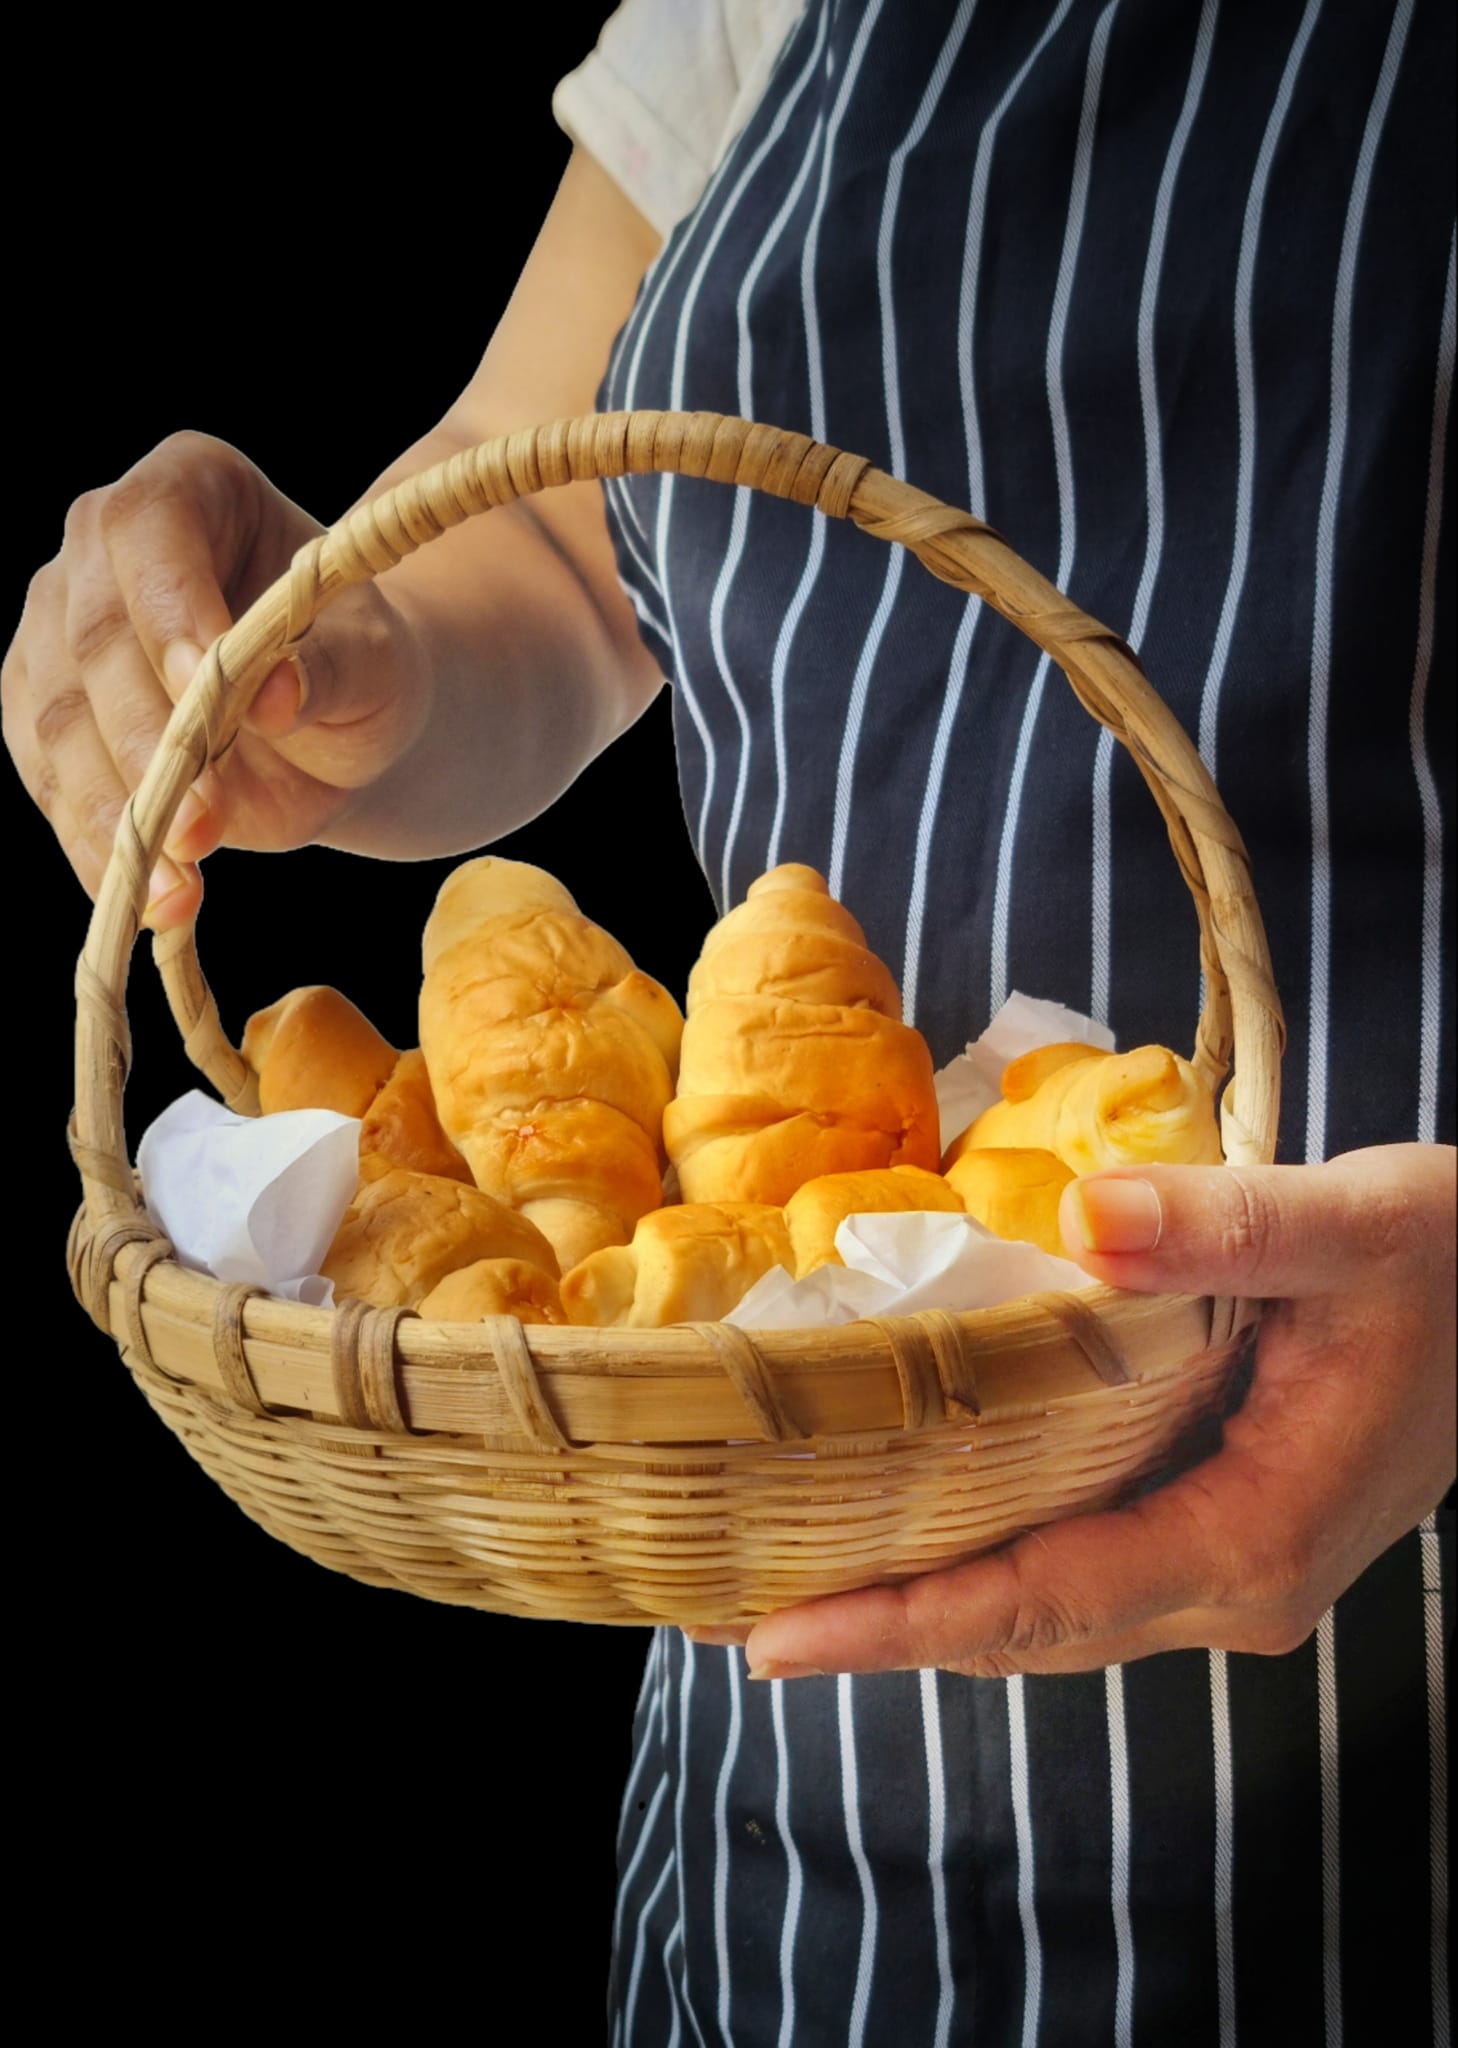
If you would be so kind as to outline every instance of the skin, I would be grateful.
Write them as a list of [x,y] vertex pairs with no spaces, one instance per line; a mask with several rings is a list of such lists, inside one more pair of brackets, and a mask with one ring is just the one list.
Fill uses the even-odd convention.
[[[476,849],[538,814],[643,710],[663,684],[617,578],[599,485],[565,486],[455,529],[378,581],[344,595],[324,612],[295,657],[266,681],[222,770],[207,771],[175,819],[147,921],[160,930],[189,921],[202,894],[196,863],[221,844],[275,851],[315,842],[386,858],[418,858]],[[74,502],[59,554],[36,574],[1,676],[6,746],[89,894],[96,894],[120,814],[206,646],[285,570],[296,548],[323,529],[235,449],[202,434],[172,435],[115,483]],[[590,157],[576,151],[511,301],[469,386],[439,425],[403,454],[366,496],[496,434],[593,409],[601,368],[659,238]]]
[[[1396,1144],[1310,1168],[1156,1168],[1089,1177],[1064,1193],[1063,1225],[1070,1252],[1095,1277],[1129,1288],[1266,1298],[1253,1387],[1216,1457],[1130,1507],[1053,1526],[988,1557],[893,1588],[835,1597],[770,1617],[747,1635],[752,1674],[762,1677],[936,1666],[979,1675],[1083,1670],[1198,1645],[1279,1655],[1296,1647],[1347,1584],[1435,1505],[1454,1478],[1454,1153],[1447,1147]],[[190,920],[202,894],[198,863],[220,844],[275,851],[314,842],[393,859],[472,851],[540,812],[644,709],[662,684],[616,575],[599,485],[583,483],[472,520],[325,612],[294,659],[267,679],[228,758],[185,799],[154,879],[149,922],[161,930]],[[120,813],[203,651],[321,529],[237,450],[201,434],[178,434],[71,509],[61,551],[36,574],[2,673],[5,743],[84,887],[95,895]],[[609,346],[659,245],[656,233],[591,159],[577,152],[482,365],[454,407],[366,495],[501,431],[591,410]]]

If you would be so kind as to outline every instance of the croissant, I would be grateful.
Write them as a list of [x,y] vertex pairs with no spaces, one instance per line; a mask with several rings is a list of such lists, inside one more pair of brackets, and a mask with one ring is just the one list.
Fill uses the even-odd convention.
[[361,1179],[369,1179],[397,1167],[469,1182],[471,1169],[440,1128],[423,1057],[417,1048],[399,1054],[349,1000],[329,986],[312,986],[296,990],[250,1018],[243,1035],[243,1054],[258,1076],[260,1105],[264,1113],[307,1108],[327,1108],[362,1120],[359,1149]]
[[899,996],[888,970],[866,947],[863,931],[812,868],[786,864],[753,883],[746,900],[711,929],[691,978],[677,1093],[664,1115],[664,1139],[686,1202],[743,1201],[783,1204],[803,1182],[826,1173],[901,1165],[936,1168],[940,1143],[930,1054],[919,1033],[901,1023]]
[[1164,1047],[1151,1045],[1116,1054],[1087,1046],[1042,1048],[1011,1065],[1002,1078],[1004,1099],[984,1112],[948,1150],[948,1168],[967,1150],[986,1148],[1033,1148],[1053,1152],[1075,1176],[1111,1167],[1143,1163],[1220,1163],[1223,1159],[1210,1090],[1188,1062]]
[[798,1279],[821,1265],[843,1263],[834,1241],[839,1223],[851,1214],[929,1211],[962,1213],[962,1200],[942,1176],[916,1167],[899,1166],[889,1169],[826,1175],[805,1183],[791,1197],[783,1211],[794,1255],[793,1271]]
[[308,1108],[322,1108],[361,1118],[392,1072],[400,1055],[352,1003],[332,987],[317,985],[296,989],[249,1019],[242,1038],[242,1055],[258,1077],[260,1107],[265,1114]]
[[1058,1218],[1062,1189],[1075,1177],[1068,1167],[1050,1151],[1035,1148],[969,1147],[946,1169],[945,1181],[959,1198],[967,1213],[998,1237],[1032,1243],[1055,1256],[1067,1257]]
[[527,864],[487,857],[464,864],[448,877],[425,929],[420,1040],[442,1128],[463,1155],[479,1188],[520,1208],[549,1237],[564,1269],[598,1248],[626,1242],[638,1217],[662,1204],[661,1124],[677,1065],[683,1018],[665,989],[637,969],[623,947],[581,914],[560,882]]
[[337,1296],[364,1299],[379,1307],[419,1305],[451,1273],[480,1260],[521,1260],[542,1270],[555,1282],[559,1271],[550,1244],[531,1222],[509,1206],[459,1181],[394,1169],[360,1185],[321,1266],[322,1275],[334,1281]]
[[561,1303],[569,1323],[597,1326],[659,1327],[676,1322],[722,1319],[764,1273],[776,1265],[792,1266],[793,1256],[784,1217],[778,1207],[758,1204],[687,1204],[657,1209],[637,1220],[631,1244],[598,1250],[569,1271],[561,1283]]
[[512,1314],[523,1324],[556,1325],[564,1321],[557,1283],[544,1268],[516,1258],[484,1258],[448,1273],[419,1303],[416,1311],[423,1320],[475,1321],[491,1315]]

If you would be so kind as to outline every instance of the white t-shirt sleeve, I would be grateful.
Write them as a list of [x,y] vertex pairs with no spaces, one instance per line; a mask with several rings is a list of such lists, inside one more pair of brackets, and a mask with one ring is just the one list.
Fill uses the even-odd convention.
[[554,90],[553,113],[559,125],[602,166],[663,237],[695,206],[716,166],[760,99],[788,32],[803,10],[804,0],[624,0],[602,27],[596,49]]

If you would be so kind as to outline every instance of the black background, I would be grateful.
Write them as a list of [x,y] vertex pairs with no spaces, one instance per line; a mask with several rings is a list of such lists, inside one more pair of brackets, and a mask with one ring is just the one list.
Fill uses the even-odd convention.
[[[294,1554],[247,1522],[152,1416],[109,1343],[72,1302],[62,1256],[78,1189],[63,1140],[71,1099],[72,967],[86,930],[86,901],[7,762],[12,1206],[5,1292],[14,1498],[10,1564],[25,1617],[13,1650],[42,1825],[29,1856],[33,1902],[64,1915],[78,1978],[55,1988],[61,2007],[99,1994],[80,1959],[107,1955],[107,1992],[166,2030],[225,2012],[245,2029],[318,2019],[427,2037],[464,2021],[496,2039],[509,1986],[531,1985],[547,2039],[598,2038],[610,1937],[614,1835],[646,1632],[488,1617],[354,1584]],[[55,53],[35,107],[48,150],[9,143],[13,492],[4,554],[6,639],[19,617],[27,576],[57,549],[69,500],[115,477],[171,430],[196,427],[234,442],[316,517],[332,519],[438,417],[470,376],[528,250],[569,152],[550,114],[551,85],[590,48],[606,5],[512,13],[509,49],[482,11],[469,48],[434,13],[327,44],[323,26],[261,22],[214,53],[98,41]],[[419,930],[448,862],[389,867],[315,849],[279,858],[222,852],[209,863],[199,950],[234,1039],[251,1010],[302,981],[344,987],[398,1044],[412,1044]],[[666,695],[549,813],[500,848],[549,867],[677,995],[712,911],[682,824]],[[191,1079],[143,941],[127,1001],[137,1053],[126,1107],[130,1138]]]

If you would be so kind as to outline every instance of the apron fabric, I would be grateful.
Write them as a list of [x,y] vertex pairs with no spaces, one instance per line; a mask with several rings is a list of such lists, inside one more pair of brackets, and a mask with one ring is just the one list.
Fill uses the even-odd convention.
[[[1164,0],[810,0],[757,111],[659,257],[615,346],[600,405],[718,409],[812,432],[988,519],[1085,609],[1126,636],[1205,757],[1248,844],[1289,1026],[1279,1158],[1313,1162],[1359,1144],[1454,1137],[1451,887],[1453,602],[1449,409],[1454,331],[1453,10],[1435,0],[1210,0],[1173,8]],[[929,1672],[749,1685],[742,1656],[657,1632],[646,1669],[623,1814],[610,2024],[616,2044],[1032,2044],[1447,2041],[1445,1660],[1453,1580],[1452,1500],[1370,1568],[1291,1656],[1176,1653],[1084,1676],[986,1681]],[[1128,1043],[1191,1044],[1200,996],[1195,914],[1140,775],[1022,634],[847,523],[699,480],[634,477],[606,487],[621,576],[672,685],[684,818],[721,912],[779,860],[818,866],[864,926],[940,1064],[1017,988],[1091,1010]]]

